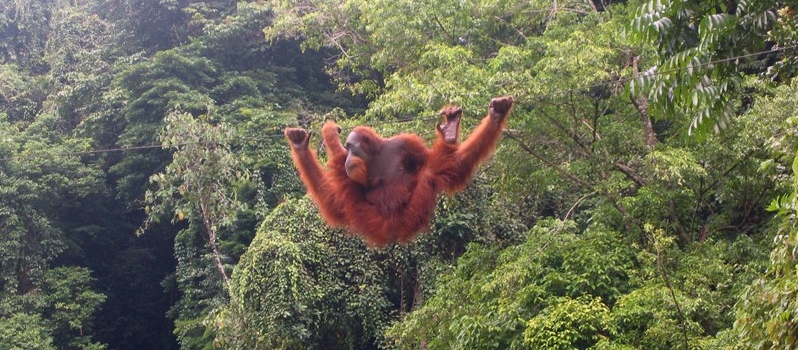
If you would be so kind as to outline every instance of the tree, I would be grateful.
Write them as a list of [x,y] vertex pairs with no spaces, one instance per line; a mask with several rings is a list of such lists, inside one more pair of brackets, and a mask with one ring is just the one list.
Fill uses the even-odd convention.
[[49,270],[45,278],[45,282],[41,289],[47,303],[44,313],[48,318],[48,322],[53,329],[54,342],[61,348],[95,350],[105,349],[105,345],[93,342],[92,337],[94,330],[93,315],[106,299],[104,295],[91,290],[94,281],[89,270],[85,268],[67,267],[57,267]]
[[[798,304],[796,293],[796,268],[794,252],[797,233],[796,226],[796,194],[798,194],[798,158],[795,154],[796,147],[794,126],[797,120],[792,112],[796,106],[794,95],[796,93],[795,82],[778,88],[773,96],[764,100],[753,109],[751,113],[764,119],[766,124],[778,126],[775,130],[769,130],[771,136],[766,144],[773,158],[762,163],[763,173],[780,181],[785,187],[784,194],[775,198],[769,208],[777,217],[769,264],[765,272],[758,277],[741,293],[737,308],[735,329],[738,333],[741,346],[752,349],[792,349],[798,344],[798,334],[792,325],[796,322],[795,308]],[[776,123],[785,119],[786,123]]]
[[[70,216],[80,210],[84,201],[103,191],[100,173],[97,169],[83,163],[76,150],[86,150],[88,145],[85,140],[62,135],[56,126],[54,115],[40,114],[33,123],[0,121],[0,128],[5,136],[0,146],[0,153],[4,159],[0,168],[0,233],[3,237],[0,252],[0,267],[3,277],[0,281],[0,314],[4,317],[20,317],[19,321],[28,324],[39,322],[39,328],[32,328],[31,337],[39,332],[44,336],[27,345],[42,348],[55,339],[65,349],[102,348],[101,344],[94,342],[92,338],[93,315],[104,299],[103,295],[93,291],[92,280],[87,270],[74,266],[57,267],[59,257],[64,258],[74,254],[67,228],[76,221]],[[22,346],[9,339],[12,346]]]
[[16,313],[7,317],[0,318],[0,344],[4,349],[15,350],[53,350],[57,349],[53,344],[53,340],[47,327],[43,326],[40,316],[35,314]]
[[48,41],[49,31],[49,20],[53,13],[58,7],[58,1],[52,0],[33,2],[14,0],[9,0],[0,4],[0,37],[7,38],[0,46],[0,63],[4,64],[16,62],[23,71],[37,75],[47,72],[47,65],[42,61],[44,47]]
[[387,297],[385,272],[381,269],[386,251],[367,251],[362,240],[339,230],[326,229],[308,198],[300,200],[290,200],[277,207],[263,223],[249,248],[234,271],[231,287],[231,304],[215,317],[219,335],[218,341],[223,347],[261,349],[347,348],[370,349],[379,344],[381,332],[388,322],[392,305]]
[[[228,265],[230,260],[219,247],[224,232],[229,232],[236,222],[238,213],[244,211],[246,204],[237,199],[235,188],[249,181],[248,172],[240,167],[238,159],[230,149],[229,145],[235,138],[235,133],[224,124],[212,125],[207,123],[207,117],[196,119],[189,113],[174,112],[165,119],[166,125],[161,136],[164,148],[173,148],[172,161],[163,172],[150,177],[156,188],[146,193],[145,198],[147,217],[140,232],[145,231],[150,224],[164,218],[171,218],[173,223],[187,220],[188,225],[178,236],[176,246],[186,243],[184,249],[197,249],[197,255],[187,255],[178,267],[178,271],[202,267],[207,248],[217,273],[216,277],[206,276],[211,281],[221,281],[221,286],[215,282],[210,284],[216,285],[213,299],[226,300],[230,287]],[[208,247],[181,241],[180,236],[188,237],[199,233],[203,235]],[[187,292],[194,288],[187,275],[178,276],[178,281],[185,281],[189,283],[181,283],[183,292]],[[200,259],[198,266],[193,264],[192,259]]]
[[652,67],[640,75],[631,89],[633,95],[645,96],[653,103],[650,105],[652,116],[663,118],[679,113],[691,118],[690,129],[717,130],[725,126],[739,110],[748,107],[739,103],[737,97],[742,91],[741,85],[744,74],[763,73],[776,62],[791,56],[785,52],[786,46],[772,45],[773,39],[771,33],[783,32],[783,27],[794,20],[789,16],[779,19],[780,9],[788,2],[735,0],[731,1],[650,1],[640,6],[629,26],[629,35],[635,39],[654,42],[658,50],[659,56],[650,61]]
[[166,118],[166,126],[161,136],[164,148],[175,148],[171,163],[164,172],[153,175],[151,181],[157,185],[157,190],[147,192],[145,199],[149,216],[142,230],[146,230],[147,225],[165,215],[172,216],[178,221],[188,218],[191,223],[200,223],[206,234],[216,267],[225,285],[229,289],[229,279],[217,244],[219,231],[234,224],[236,212],[243,210],[244,203],[238,201],[231,191],[237,183],[248,180],[246,170],[238,168],[237,159],[226,145],[233,140],[235,135],[223,124],[215,126],[206,124],[201,120],[196,120],[188,113],[175,112]]
[[99,1],[93,0],[88,2],[92,12],[106,20],[117,25],[126,34],[126,39],[135,44],[128,48],[129,52],[136,52],[142,50],[152,53],[163,50],[168,50],[185,43],[188,38],[189,28],[187,24],[191,15],[185,10],[188,4],[194,1],[163,1],[141,0],[127,0]]
[[[637,268],[634,253],[616,233],[594,231],[580,237],[573,234],[575,227],[572,222],[549,221],[541,224],[530,231],[522,244],[503,249],[487,245],[471,244],[455,269],[443,277],[422,306],[389,329],[387,336],[401,348],[413,348],[423,342],[431,349],[465,349],[504,348],[511,349],[548,344],[542,348],[558,348],[550,345],[556,342],[568,348],[595,344],[608,329],[608,310],[630,287],[630,277]],[[572,302],[574,317],[569,321],[553,316],[566,311],[559,309]],[[556,325],[555,322],[570,322],[571,324]],[[555,329],[560,336],[550,336]],[[570,337],[566,332],[574,332]]]

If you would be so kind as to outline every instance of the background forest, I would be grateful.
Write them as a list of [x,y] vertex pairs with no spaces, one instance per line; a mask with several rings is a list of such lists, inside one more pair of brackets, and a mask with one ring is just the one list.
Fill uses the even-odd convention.
[[[798,348],[798,290],[796,209],[798,129],[798,65],[798,2],[763,0],[441,0],[215,0],[0,0],[0,349],[793,349]],[[336,119],[345,129],[367,124],[386,136],[409,131],[432,140],[438,111],[445,104],[461,105],[465,111],[463,134],[468,134],[486,111],[489,99],[510,94],[518,101],[495,155],[463,193],[440,198],[431,230],[410,244],[369,249],[360,238],[326,227],[298,179],[282,131],[288,125],[317,130],[326,119]]]

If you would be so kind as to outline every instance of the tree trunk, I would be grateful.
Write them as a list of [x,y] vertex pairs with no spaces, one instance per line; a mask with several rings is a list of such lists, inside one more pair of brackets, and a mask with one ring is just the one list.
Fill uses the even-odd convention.
[[[644,141],[646,146],[649,150],[653,149],[657,142],[656,134],[654,130],[652,121],[648,114],[649,108],[649,100],[643,96],[631,96],[631,101],[636,108],[641,117],[642,124],[644,135]],[[632,63],[634,71],[634,77],[636,78],[640,77],[640,73],[638,63],[640,56],[633,57]]]
[[[413,293],[413,309],[415,310],[423,304],[423,292],[421,288],[420,278],[417,271],[414,278]],[[421,350],[428,350],[426,339],[420,341],[419,346]]]
[[229,278],[227,275],[216,244],[216,232],[215,225],[208,209],[207,203],[201,202],[200,207],[208,236],[209,244],[211,248],[217,270],[219,271],[225,285],[226,290],[229,292],[230,285]]

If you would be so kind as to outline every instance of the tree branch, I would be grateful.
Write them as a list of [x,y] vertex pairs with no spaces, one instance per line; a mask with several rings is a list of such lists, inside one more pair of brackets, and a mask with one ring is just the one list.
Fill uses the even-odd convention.
[[[546,165],[552,168],[570,180],[578,184],[595,191],[603,195],[610,200],[610,202],[624,217],[633,219],[629,214],[626,209],[621,206],[619,197],[615,194],[605,190],[599,190],[593,185],[585,181],[566,171],[553,162],[549,161],[529,147],[512,132],[505,129],[504,135],[517,142],[522,149],[523,149]],[[629,222],[625,222],[627,228],[631,233],[631,227]]]
[[[630,96],[631,102],[636,108],[641,117],[644,134],[644,139],[646,147],[650,150],[654,148],[657,143],[656,133],[653,128],[653,124],[648,114],[649,108],[649,101],[647,97],[641,96]],[[632,60],[632,64],[635,78],[640,78],[640,72],[638,64],[640,56],[635,56]]]
[[620,170],[622,172],[630,179],[638,185],[638,187],[641,187],[645,185],[645,180],[634,172],[634,170],[630,167],[624,164],[620,163],[615,163],[614,166]]
[[521,148],[539,160],[547,166],[552,168],[558,172],[572,181],[576,183],[589,188],[593,188],[593,185],[585,181],[566,171],[553,162],[546,159],[528,146],[526,144],[510,131],[505,131],[503,134],[517,142]]
[[216,242],[217,238],[216,231],[216,225],[213,219],[207,204],[202,198],[199,203],[201,212],[208,236],[209,243],[214,257],[214,262],[217,269],[220,273],[227,291],[230,292],[230,282],[225,270]]

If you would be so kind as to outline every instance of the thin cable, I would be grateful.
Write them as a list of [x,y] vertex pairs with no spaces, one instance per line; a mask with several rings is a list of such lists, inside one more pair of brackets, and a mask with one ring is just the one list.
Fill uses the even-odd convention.
[[119,152],[138,150],[156,148],[162,148],[162,145],[140,145],[142,146],[137,146],[114,148],[96,150],[53,153],[37,153],[0,158],[0,161],[2,161],[41,158],[49,156],[53,157],[58,156],[78,156],[96,154],[102,153]]
[[281,137],[285,137],[281,134],[273,134],[264,136],[252,137],[239,137],[234,139],[220,140],[173,143],[166,146],[162,144],[153,144],[125,147],[110,148],[94,150],[53,153],[34,153],[26,155],[22,155],[0,158],[0,161],[23,160],[48,157],[71,156],[81,156],[108,153],[134,151],[140,150],[155,149],[165,149],[200,144],[227,144],[233,141],[252,140],[260,140]]
[[[715,60],[684,67],[679,67],[668,70],[661,71],[657,70],[649,73],[641,74],[636,77],[630,77],[568,89],[556,91],[548,93],[531,96],[527,96],[522,99],[517,99],[516,102],[520,102],[524,100],[540,99],[566,93],[579,91],[596,87],[608,85],[615,85],[642,78],[668,74],[680,71],[752,57],[772,53],[798,48],[798,44],[792,46],[784,47]],[[0,161],[6,161],[20,159],[29,159],[45,157],[68,156],[77,156],[119,152],[124,152],[160,148],[167,148],[185,146],[203,142],[188,142],[186,143],[178,143],[165,147],[161,144],[155,144],[135,146],[82,151],[55,153],[38,153],[0,158]],[[439,114],[425,116],[411,117],[390,121],[386,120],[370,123],[374,125],[395,124],[437,118]],[[257,140],[268,139],[278,137],[283,137],[282,133],[256,137],[239,137],[238,140]],[[216,143],[227,143],[235,140],[232,139],[215,142]]]

